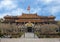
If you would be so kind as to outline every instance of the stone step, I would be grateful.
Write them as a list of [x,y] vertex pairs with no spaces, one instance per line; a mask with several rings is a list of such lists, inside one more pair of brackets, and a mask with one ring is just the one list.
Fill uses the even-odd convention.
[[22,36],[21,38],[39,38],[33,33],[26,33],[23,35]]

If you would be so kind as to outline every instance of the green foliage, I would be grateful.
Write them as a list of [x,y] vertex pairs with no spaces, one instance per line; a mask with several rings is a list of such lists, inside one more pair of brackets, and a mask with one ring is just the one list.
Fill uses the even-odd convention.
[[0,31],[0,36],[1,38],[4,34],[3,35]]
[[60,37],[60,32],[58,33],[57,33]]
[[13,34],[12,33],[11,38],[17,38],[21,37],[24,33],[23,32],[19,32],[15,34]]
[[40,37],[40,33],[39,32],[35,32],[35,33],[38,37],[39,39]]
[[[42,25],[40,28],[40,31],[34,33],[40,38],[50,38],[59,37],[60,34],[59,32],[58,34],[59,34],[58,36],[56,31],[57,30],[59,29],[59,26],[54,24],[44,24],[46,25]],[[56,35],[54,35],[55,33]],[[51,34],[52,34],[52,35],[51,36]]]
[[41,35],[42,34],[52,34],[57,32],[55,31],[59,29],[59,26],[55,24],[44,24],[46,25],[42,25],[40,28]]
[[[19,38],[20,37],[25,33],[17,30],[19,29],[19,30],[21,29],[16,27],[18,26],[15,24],[11,24],[13,25],[9,24],[1,23],[0,26],[1,29],[6,30],[6,33],[4,30],[2,35],[0,30],[0,37],[5,36],[3,35],[10,36],[12,37],[10,38]],[[15,32],[14,33],[14,31],[15,31]],[[18,31],[18,32],[17,33],[17,31]]]
[[60,21],[57,21],[57,23],[60,27]]

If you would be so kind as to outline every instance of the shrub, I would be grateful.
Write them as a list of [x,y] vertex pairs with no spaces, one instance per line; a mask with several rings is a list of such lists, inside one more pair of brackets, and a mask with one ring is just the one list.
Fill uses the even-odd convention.
[[60,32],[58,34],[60,37]]

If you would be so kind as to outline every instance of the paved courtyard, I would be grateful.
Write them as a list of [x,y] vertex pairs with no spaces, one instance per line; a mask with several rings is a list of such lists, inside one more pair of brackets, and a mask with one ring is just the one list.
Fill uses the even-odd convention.
[[26,33],[23,35],[22,36],[21,38],[39,38],[33,33]]
[[30,38],[32,39],[28,38],[30,39],[26,38],[21,38],[23,39],[18,38],[6,39],[2,38],[1,41],[2,42],[60,42],[60,39],[58,38],[59,39],[55,38],[44,38],[36,39]]
[[60,42],[60,38],[40,38],[40,39],[35,35],[33,34],[35,33],[24,33],[26,34],[21,36],[23,37],[19,38],[0,38],[0,42]]

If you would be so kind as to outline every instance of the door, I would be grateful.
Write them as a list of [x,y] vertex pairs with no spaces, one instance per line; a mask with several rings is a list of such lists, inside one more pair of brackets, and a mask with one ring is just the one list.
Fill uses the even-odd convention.
[[27,32],[32,32],[32,27],[27,27]]

